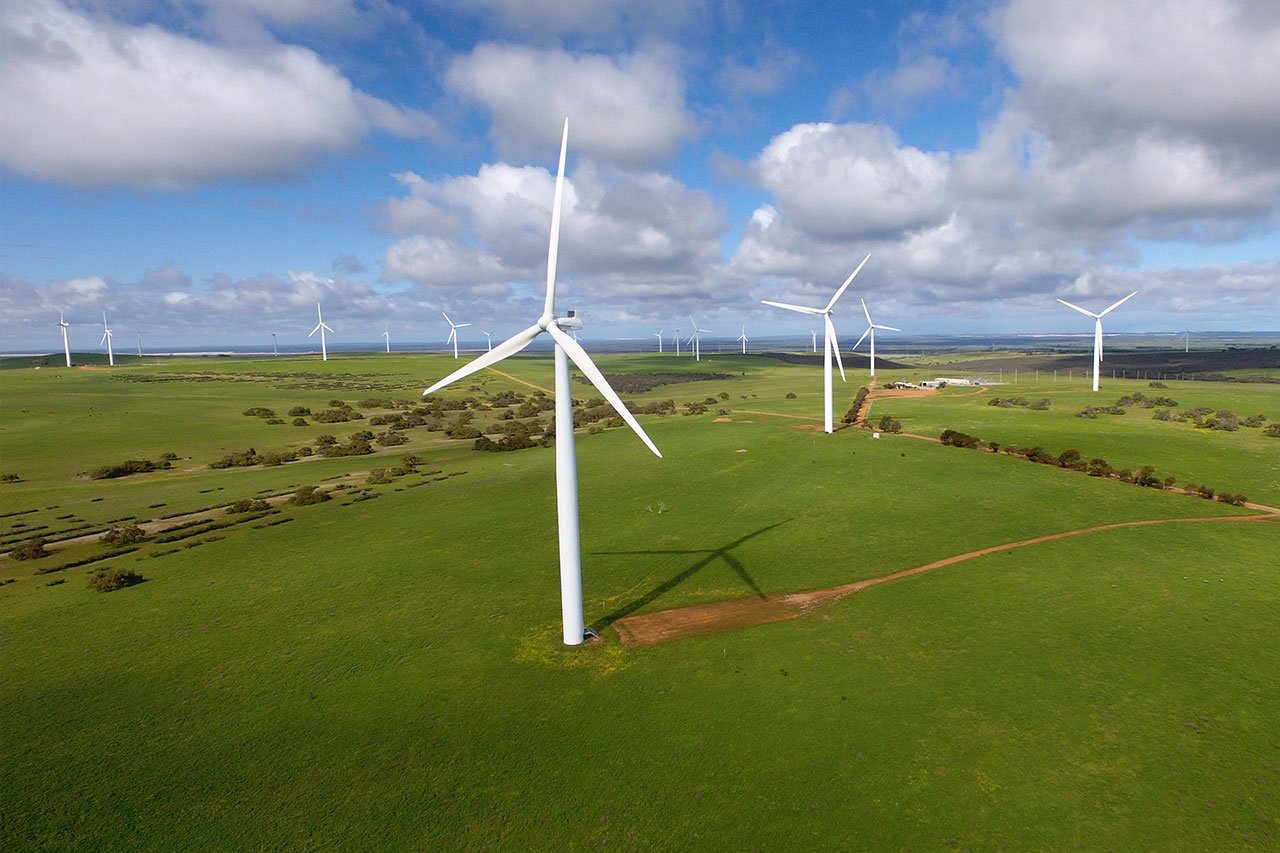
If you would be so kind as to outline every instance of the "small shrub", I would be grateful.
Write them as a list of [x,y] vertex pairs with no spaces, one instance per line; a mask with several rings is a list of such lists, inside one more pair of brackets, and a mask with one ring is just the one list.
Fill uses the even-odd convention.
[[1268,419],[1264,414],[1257,414],[1256,415],[1250,416],[1240,421],[1241,425],[1246,427],[1255,428],[1262,427]]
[[954,430],[948,429],[943,431],[940,438],[942,443],[947,445],[964,448],[977,448],[981,442],[979,438]]
[[383,484],[390,483],[391,479],[388,475],[388,470],[385,468],[373,468],[370,472],[366,479],[367,484]]
[[10,483],[15,482],[21,482],[21,477],[17,473],[9,472],[8,473],[0,474],[0,482]]
[[228,506],[226,510],[228,514],[239,514],[269,510],[271,505],[266,501],[261,499],[242,499]]
[[278,418],[270,418],[265,421],[269,425],[282,425],[286,422],[282,419]]
[[295,417],[292,422],[292,425],[297,426],[307,426],[308,423],[304,417]]
[[900,422],[889,415],[885,414],[880,418],[878,427],[881,432],[891,433],[895,434],[901,432],[902,427]]
[[100,536],[100,541],[105,544],[116,545],[122,545],[135,543],[144,539],[146,534],[141,527],[135,524],[131,524],[112,528]]
[[1040,398],[1040,399],[1032,403],[1028,407],[1030,410],[1043,411],[1050,408],[1050,400],[1047,398]]
[[1133,482],[1139,486],[1148,487],[1160,487],[1163,483],[1154,473],[1154,468],[1151,466],[1143,466],[1133,475]]
[[308,407],[296,406],[288,410],[287,414],[292,417],[300,417],[310,415],[311,411]]
[[1068,449],[1059,454],[1057,461],[1058,467],[1075,469],[1081,467],[1082,458],[1080,452],[1075,449]]
[[1280,437],[1280,422],[1276,423],[1272,423],[1263,430],[1263,434],[1270,437]]
[[793,392],[787,392],[785,396],[786,399],[796,399],[797,395]]
[[1058,460],[1057,458],[1047,451],[1040,447],[1035,447],[1026,453],[1026,458],[1030,461],[1042,464],[1056,465]]
[[331,500],[331,496],[327,492],[319,490],[317,486],[311,485],[306,485],[298,488],[288,500],[289,504],[300,506],[309,505]]
[[112,569],[104,567],[99,569],[89,576],[87,584],[90,589],[101,592],[109,592],[140,583],[146,580],[141,575],[129,569]]
[[1089,461],[1086,468],[1086,472],[1091,476],[1098,477],[1109,476],[1113,470],[1110,465],[1104,458],[1094,458]]
[[18,560],[25,560],[36,559],[48,556],[48,553],[44,549],[48,541],[41,536],[25,541],[16,546],[10,553],[11,558]]
[[249,416],[268,418],[275,418],[275,413],[272,409],[264,407],[252,407],[243,412],[244,415]]

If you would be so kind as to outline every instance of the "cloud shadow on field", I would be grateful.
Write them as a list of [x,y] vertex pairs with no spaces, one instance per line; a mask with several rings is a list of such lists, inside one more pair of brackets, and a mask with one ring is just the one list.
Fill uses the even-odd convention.
[[723,559],[757,598],[763,599],[767,597],[741,562],[731,552],[742,544],[792,520],[788,518],[744,535],[715,549],[665,549],[618,551],[598,551],[589,553],[596,555],[701,555],[699,559],[670,578],[660,583],[639,597],[601,618],[589,627],[598,632],[651,603],[672,590],[718,559]]

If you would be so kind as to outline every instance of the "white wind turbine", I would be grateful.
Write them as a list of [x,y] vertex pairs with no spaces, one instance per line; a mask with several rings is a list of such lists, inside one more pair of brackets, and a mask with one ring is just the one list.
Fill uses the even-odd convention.
[[273,339],[273,356],[278,356],[278,344],[277,333],[272,332],[271,335]]
[[1136,294],[1136,290],[1099,313],[1092,312],[1060,299],[1055,300],[1066,306],[1095,319],[1095,337],[1094,344],[1092,390],[1096,393],[1099,389],[1099,372],[1103,356],[1103,343],[1102,318]]
[[691,314],[690,317],[693,331],[687,342],[691,345],[696,361],[700,361],[700,334],[704,332],[710,332],[710,330],[700,329]]
[[443,311],[442,314],[450,326],[450,333],[446,341],[446,344],[452,343],[453,347],[454,358],[458,359],[458,341],[457,330],[460,328],[470,326],[470,323],[455,324]]
[[317,331],[320,332],[320,337],[322,348],[322,360],[327,362],[327,346],[325,334],[326,331],[332,333],[334,331],[323,322],[320,303],[317,301],[317,309],[318,323],[314,329],[309,333],[308,337],[315,335]]
[[736,339],[742,343],[742,354],[746,354],[746,346],[748,339],[745,333],[745,325],[742,328],[742,333],[738,339]]
[[138,357],[142,359],[143,352],[142,354],[141,335],[140,330],[136,330],[137,342],[137,349]]
[[824,323],[824,430],[828,433],[833,433],[832,393],[833,395],[831,364],[833,351],[840,370],[842,381],[846,381],[840,354],[838,341],[831,317],[833,309],[837,301],[869,259],[869,253],[838,289],[824,308],[816,308],[763,300],[764,304],[806,314],[823,317]]
[[64,314],[60,312],[60,320],[59,324],[64,345],[64,351],[67,368],[72,366],[69,349],[68,330],[70,324],[66,323]]
[[555,341],[555,453],[563,632],[563,642],[571,647],[581,644],[587,636],[583,616],[576,457],[574,447],[570,361],[581,371],[655,455],[662,455],[585,352],[574,340],[570,333],[583,325],[572,310],[562,318],[554,314],[556,270],[567,144],[568,124],[567,118],[564,127],[552,212],[547,269],[547,287],[543,311],[535,323],[425,390],[424,396],[477,371],[490,366],[522,350],[545,331]]
[[811,330],[811,334],[812,340],[811,344],[813,353],[816,353],[816,330]]
[[680,353],[680,331],[679,327],[675,327],[674,339],[675,349],[675,355],[678,357]]
[[491,341],[492,332],[488,331],[481,331],[486,336],[487,342],[487,350],[490,351],[492,350],[492,339]]
[[1189,340],[1191,332],[1184,322],[1184,332],[1182,336],[1184,337],[1184,353],[1189,353]]
[[106,315],[104,310],[103,316],[104,322],[104,334],[99,345],[106,344],[110,365],[114,367],[114,356],[112,346],[112,340],[113,334],[112,330],[108,327]]
[[868,324],[867,330],[863,334],[853,348],[855,351],[864,338],[870,337],[869,352],[870,377],[874,380],[875,374],[875,329],[897,331],[901,331],[899,328],[875,324],[872,320],[864,300],[860,299]]
[[663,333],[660,329],[657,333],[653,333],[658,340],[659,350],[659,354],[663,353]]
[[384,338],[385,344],[385,349],[386,353],[390,353],[389,321],[384,324],[384,332],[381,336]]

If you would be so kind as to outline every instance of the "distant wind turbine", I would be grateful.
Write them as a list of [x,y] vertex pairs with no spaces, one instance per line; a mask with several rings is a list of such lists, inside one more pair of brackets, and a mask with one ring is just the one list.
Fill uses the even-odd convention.
[[577,472],[574,438],[570,360],[605,398],[652,452],[660,457],[660,453],[587,354],[573,338],[571,332],[581,327],[581,321],[572,310],[565,317],[556,317],[554,308],[557,260],[568,128],[566,119],[563,135],[552,212],[547,268],[547,287],[543,311],[535,323],[425,390],[424,396],[521,351],[543,333],[549,334],[555,343],[555,433],[556,479],[563,632],[563,642],[570,647],[583,643],[587,636],[583,614]]
[[1184,322],[1184,332],[1182,335],[1184,338],[1184,353],[1189,353],[1189,339],[1191,332]]
[[492,339],[491,341],[492,332],[488,331],[481,331],[486,337],[488,346],[487,347],[488,351],[492,351]]
[[271,335],[273,339],[273,356],[278,356],[278,344],[277,333],[272,332]]
[[99,345],[106,344],[110,365],[114,367],[114,356],[112,346],[112,341],[113,333],[107,324],[107,318],[104,310],[103,314],[104,326],[104,334]]
[[141,334],[140,330],[136,330],[137,342],[137,349],[138,357],[142,358]]
[[323,322],[320,303],[317,301],[317,309],[318,323],[314,329],[309,333],[308,337],[315,335],[317,331],[320,332],[320,339],[322,347],[322,360],[327,362],[327,346],[325,332],[333,333],[333,330]]
[[455,324],[443,311],[442,314],[450,326],[450,333],[446,341],[446,344],[452,343],[453,347],[454,358],[458,359],[458,342],[457,329],[469,326],[471,323],[465,323]]
[[389,322],[384,324],[384,333],[381,335],[384,339],[386,347],[385,349],[386,353],[390,354],[390,345],[389,326]]
[[1093,364],[1092,391],[1097,392],[1099,388],[1099,372],[1103,356],[1103,341],[1102,318],[1138,293],[1135,291],[1098,313],[1092,312],[1061,299],[1055,300],[1078,312],[1095,319],[1095,334]]
[[833,352],[842,377],[842,381],[846,381],[839,350],[839,344],[831,317],[835,304],[870,258],[869,253],[838,289],[824,308],[816,308],[763,300],[764,304],[823,318],[825,332],[824,337],[824,430],[828,433],[833,433],[833,416],[831,359]]
[[659,354],[663,353],[663,332],[664,331],[660,330],[656,333],[654,333],[658,340],[659,350]]
[[901,331],[899,328],[875,324],[872,320],[867,307],[865,301],[860,298],[864,312],[868,322],[868,327],[853,348],[855,351],[864,338],[870,337],[869,349],[870,355],[869,361],[870,369],[870,377],[874,380],[875,374],[875,329],[897,331]]
[[700,334],[703,332],[711,332],[708,330],[699,328],[691,314],[690,318],[693,330],[691,336],[687,342],[691,345],[696,361],[700,361]]
[[69,348],[68,331],[69,325],[65,320],[64,314],[60,312],[60,319],[59,324],[63,341],[66,364],[67,368],[72,366]]
[[680,354],[680,331],[679,327],[675,327],[674,341],[675,347],[675,355],[678,357]]
[[811,334],[812,340],[811,344],[812,346],[812,352],[816,354],[816,330],[811,330]]
[[745,325],[742,328],[742,333],[738,339],[742,344],[742,354],[746,354],[746,346],[748,339],[745,333]]

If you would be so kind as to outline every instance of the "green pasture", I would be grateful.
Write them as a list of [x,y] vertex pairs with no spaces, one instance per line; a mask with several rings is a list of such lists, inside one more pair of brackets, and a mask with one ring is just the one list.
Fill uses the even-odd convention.
[[[162,546],[150,542],[105,564],[138,571],[147,581],[107,595],[86,588],[87,566],[36,574],[105,548],[88,542],[28,563],[1,557],[0,636],[0,717],[6,772],[0,776],[0,846],[133,848],[674,846],[895,848],[1276,846],[1280,708],[1272,683],[1280,666],[1277,522],[1192,521],[1087,534],[986,556],[856,594],[798,620],[648,648],[622,648],[610,626],[621,616],[708,601],[830,587],[998,544],[1114,521],[1246,516],[1245,510],[994,455],[848,429],[830,437],[804,428],[821,422],[820,369],[743,356],[680,361],[654,356],[601,357],[605,372],[712,371],[733,378],[662,386],[627,399],[717,400],[705,415],[640,418],[666,458],[653,458],[626,428],[578,434],[586,617],[605,637],[595,649],[560,647],[553,449],[488,453],[415,427],[407,444],[362,457],[305,460],[276,468],[208,469],[208,460],[248,445],[271,449],[364,428],[364,422],[273,426],[240,413],[249,406],[324,408],[330,399],[411,398],[454,363],[437,356],[167,362],[128,370],[155,375],[221,373],[222,379],[122,383],[106,371],[7,371],[0,381],[0,469],[20,472],[23,482],[0,484],[1,528],[145,518],[346,476],[336,498]],[[1047,412],[995,409],[949,392],[933,399],[877,402],[914,431],[929,431],[931,414],[1022,416],[1051,435],[1059,401]],[[76,478],[97,463],[178,452],[176,469],[105,481]],[[362,474],[414,451],[424,459],[419,472],[371,487]],[[550,359],[531,357],[501,364],[512,377],[550,388]],[[446,392],[462,398],[518,387],[492,372]],[[1225,476],[1246,445],[1213,445]],[[842,415],[859,383],[853,375],[836,410]]]
[[[1087,406],[1108,406],[1135,392],[1177,400],[1176,412],[1198,406],[1230,410],[1243,417],[1262,414],[1272,422],[1280,420],[1280,385],[1166,381],[1166,388],[1151,388],[1146,380],[1104,380],[1095,394],[1084,380],[1073,383],[1045,381],[1023,379],[977,393],[971,388],[947,388],[935,397],[875,401],[869,419],[874,423],[887,413],[901,421],[904,431],[938,435],[945,429],[955,429],[1004,446],[1042,447],[1055,455],[1073,447],[1087,459],[1102,457],[1116,469],[1153,465],[1161,476],[1174,476],[1179,486],[1189,482],[1208,485],[1219,491],[1238,492],[1255,501],[1280,506],[1280,438],[1263,435],[1262,429],[1243,427],[1233,433],[1199,428],[1190,422],[1153,421],[1153,409],[1127,406],[1123,415],[1098,414],[1094,420],[1077,416]],[[990,406],[993,397],[1049,398],[1051,407],[1046,411]],[[881,382],[891,382],[894,374],[885,374]]]

